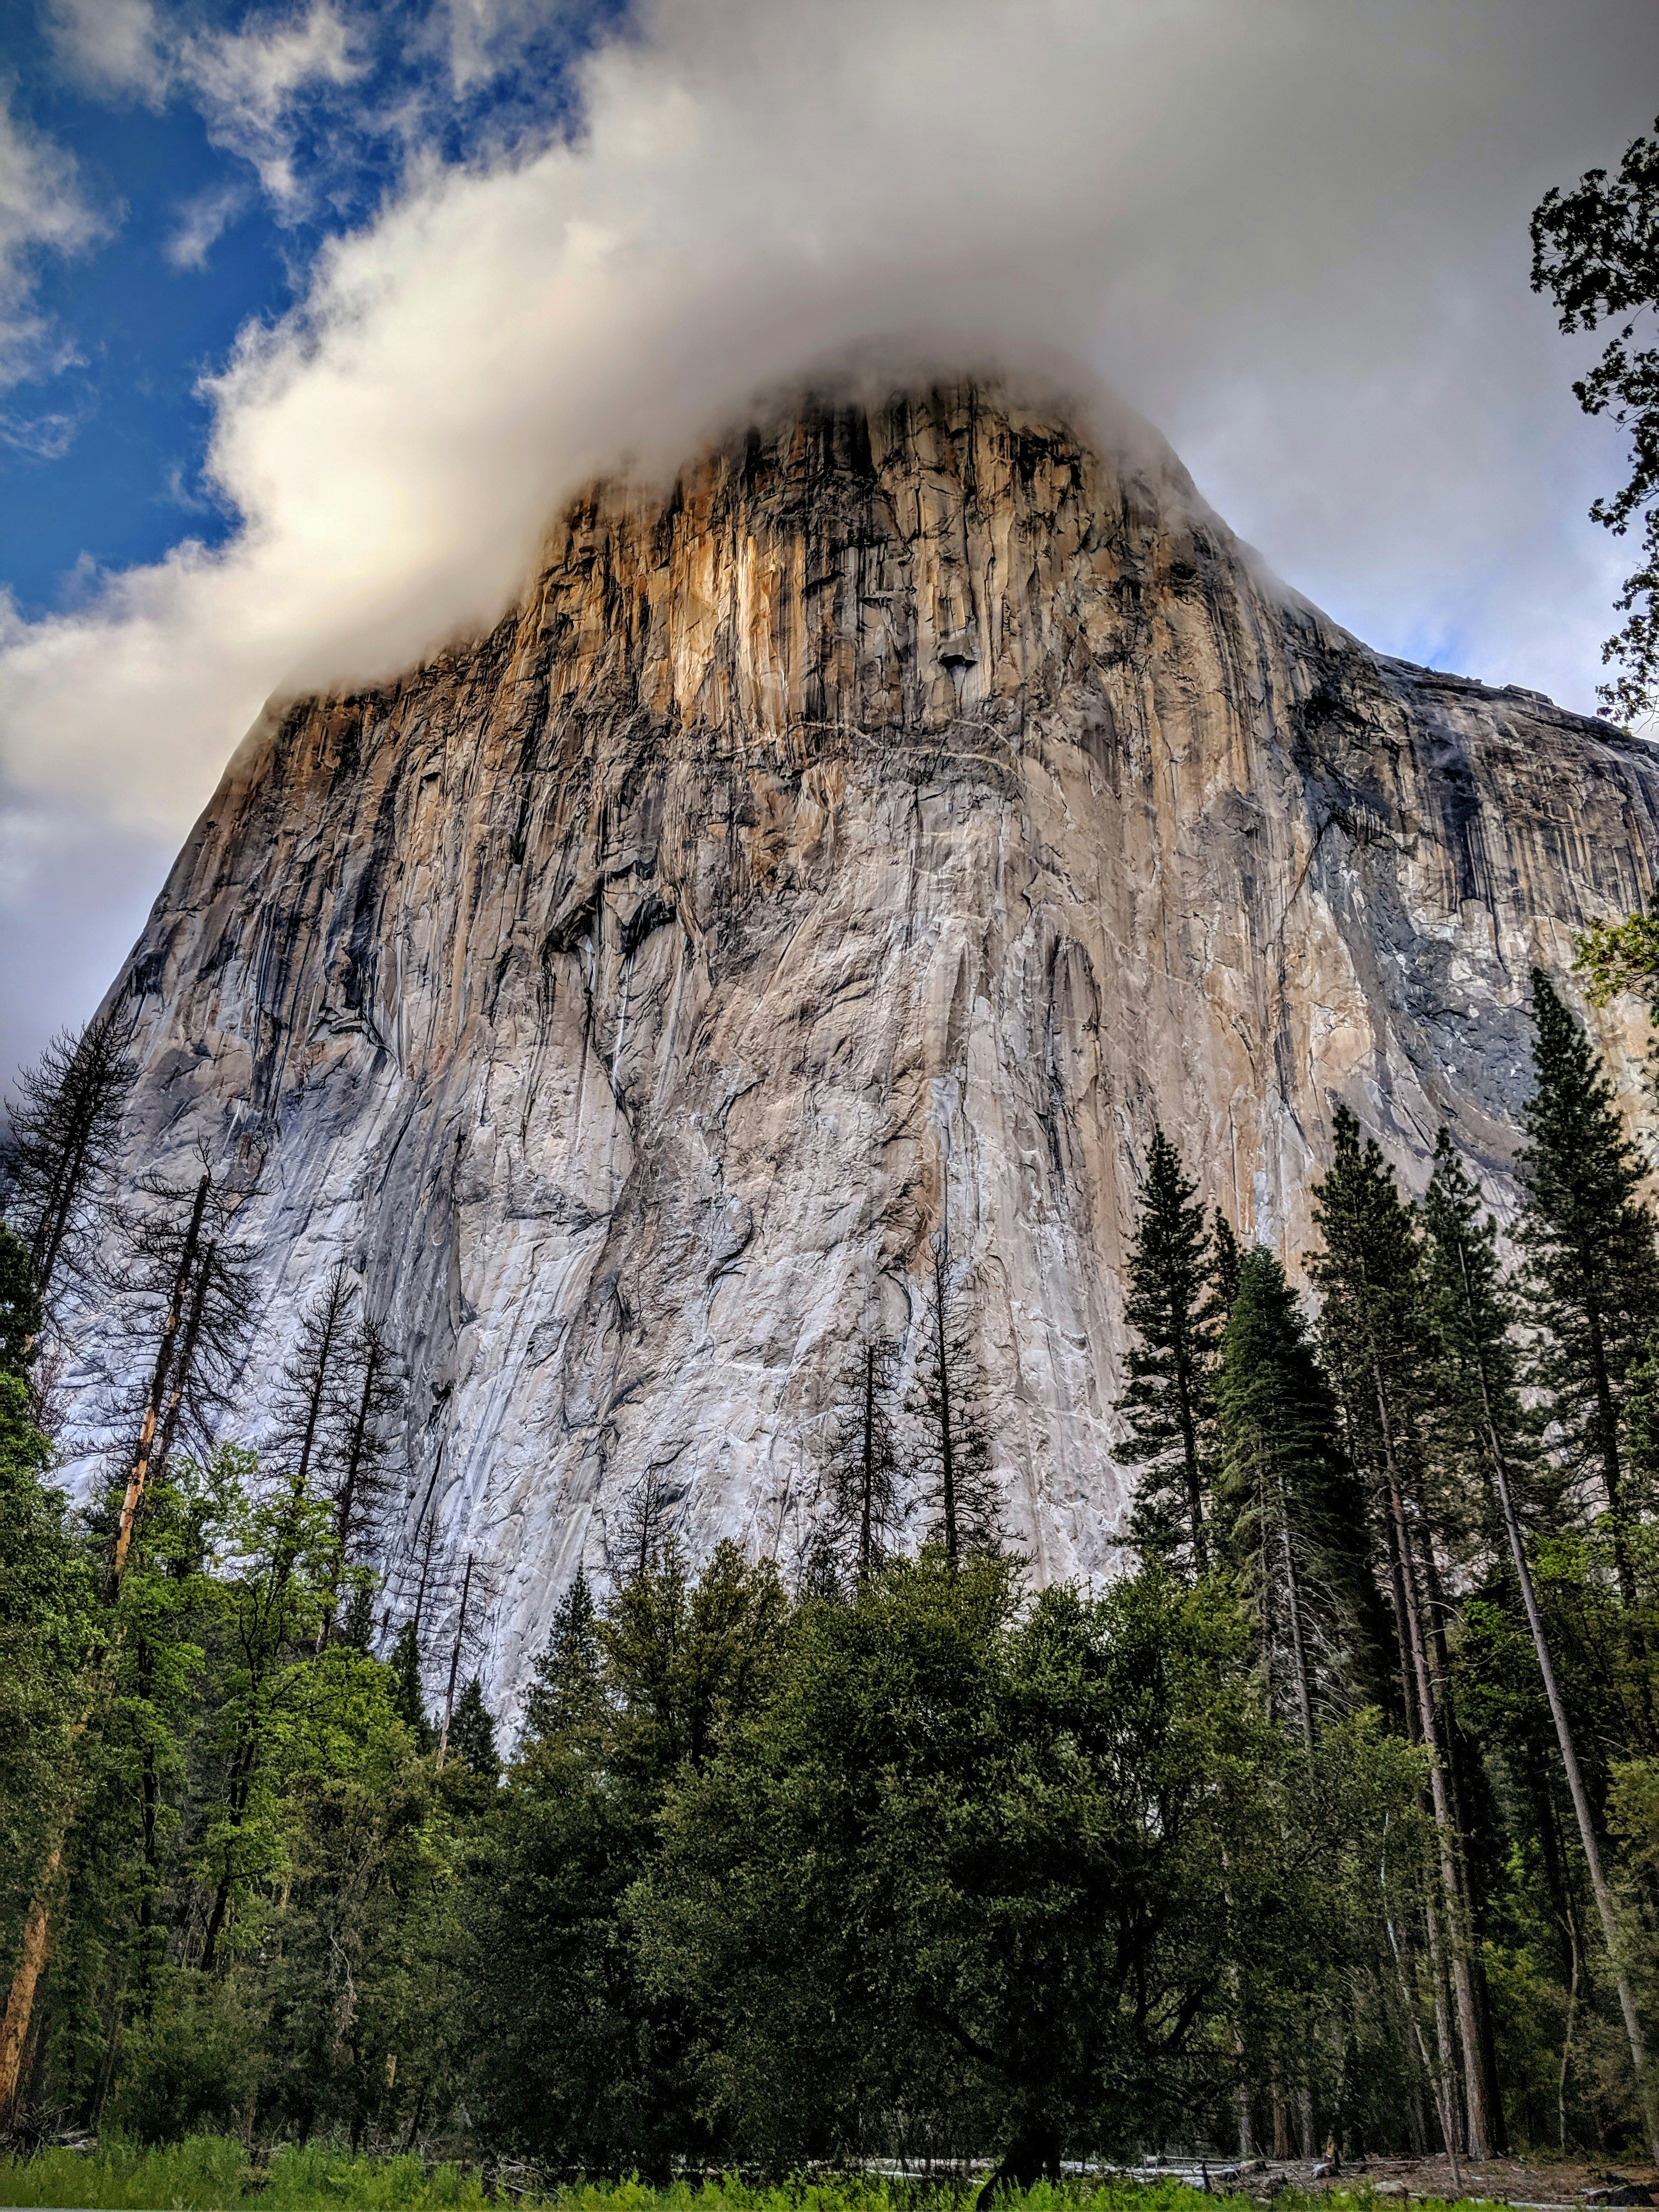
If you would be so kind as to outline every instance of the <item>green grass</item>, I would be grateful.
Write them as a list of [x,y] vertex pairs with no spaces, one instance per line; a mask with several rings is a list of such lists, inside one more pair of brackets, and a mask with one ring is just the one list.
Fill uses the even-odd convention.
[[[264,2166],[251,2166],[239,2141],[198,2136],[176,2145],[151,2148],[107,2142],[88,2154],[55,2148],[20,2160],[0,2158],[0,2207],[50,2207],[112,2212],[226,2212],[240,2206],[288,2212],[470,2212],[487,2203],[477,2167],[446,2163],[429,2166],[416,2156],[359,2157],[319,2144],[281,2147]],[[733,2178],[702,2186],[683,2183],[659,2191],[635,2181],[584,2183],[517,2201],[560,2212],[959,2212],[971,2201],[972,2191],[856,2176],[794,2181],[785,2186],[750,2186]],[[1036,2187],[1022,2202],[1017,2212],[1194,2212],[1195,2193],[1176,2181]],[[1249,2197],[1205,2200],[1217,2212],[1258,2212]],[[1413,2212],[1474,2212],[1467,2198],[1457,2208],[1413,2199]],[[1310,2204],[1334,2212],[1333,2198],[1280,2198],[1285,2212]],[[1334,2201],[1346,2207],[1365,2208],[1369,2192],[1358,2189]],[[503,2193],[495,2203],[508,2212],[513,2201]]]

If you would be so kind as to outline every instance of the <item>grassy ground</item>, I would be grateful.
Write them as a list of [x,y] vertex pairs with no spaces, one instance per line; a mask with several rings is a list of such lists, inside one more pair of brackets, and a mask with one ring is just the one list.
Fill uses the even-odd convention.
[[[0,2207],[108,2208],[108,2212],[229,2212],[229,2207],[254,2206],[277,2212],[466,2212],[488,2203],[478,2169],[448,2164],[428,2166],[418,2157],[368,2158],[315,2145],[280,2148],[264,2166],[250,2166],[241,2143],[231,2139],[198,2136],[175,2146],[146,2149],[112,2142],[89,2154],[53,2148],[21,2160],[0,2158]],[[546,2205],[559,2212],[963,2212],[973,2192],[854,2177],[753,2188],[737,2181],[656,2191],[635,2181],[583,2184],[519,2199],[521,2205]],[[1177,2182],[1040,2186],[1023,2200],[1018,2212],[1193,2212],[1195,2193]],[[1250,2197],[1207,2199],[1218,2212],[1257,2212]],[[1360,2183],[1346,2201],[1364,2208],[1370,2194]],[[1414,2212],[1439,2212],[1437,2200],[1413,2199]],[[1297,2212],[1302,2200],[1277,2199],[1285,2212]],[[1331,2212],[1333,2197],[1306,2200]]]

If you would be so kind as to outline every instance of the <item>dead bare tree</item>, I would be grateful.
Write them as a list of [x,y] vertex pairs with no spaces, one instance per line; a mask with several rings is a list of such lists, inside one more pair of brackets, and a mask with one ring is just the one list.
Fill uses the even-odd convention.
[[961,1279],[951,1265],[947,1234],[942,1229],[933,1242],[923,1338],[910,1401],[924,1493],[933,1509],[933,1533],[953,1563],[966,1553],[1000,1551],[1004,1540],[1000,1502],[992,1468],[992,1450],[983,1380]]
[[100,1014],[77,1034],[62,1032],[47,1045],[40,1060],[20,1073],[9,1112],[9,1130],[0,1156],[6,1219],[27,1244],[38,1288],[50,1314],[53,1297],[67,1285],[84,1282],[116,1203],[120,1125],[135,1074],[134,1064],[125,1054],[115,1012]]
[[891,1412],[897,1348],[890,1341],[872,1333],[854,1345],[840,1381],[840,1407],[834,1423],[821,1492],[826,1506],[814,1529],[814,1543],[832,1571],[848,1573],[862,1587],[886,1560],[902,1517],[901,1468],[896,1428]]

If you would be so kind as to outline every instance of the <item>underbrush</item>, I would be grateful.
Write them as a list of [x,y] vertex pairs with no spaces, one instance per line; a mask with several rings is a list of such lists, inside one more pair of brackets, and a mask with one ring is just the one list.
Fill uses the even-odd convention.
[[[487,2185],[478,2166],[426,2162],[416,2155],[358,2156],[318,2143],[279,2147],[264,2165],[250,2165],[242,2143],[232,2138],[198,2136],[174,2145],[149,2148],[108,2141],[89,2154],[54,2148],[20,2160],[0,2158],[0,2208],[56,2208],[69,2212],[230,2212],[230,2208],[256,2205],[269,2212],[472,2212],[472,2208],[549,2207],[555,2212],[969,2212],[976,2186],[870,2175],[798,2178],[779,2185],[751,2185],[735,2178],[655,2189],[637,2180],[581,2182],[539,2191]],[[1054,2188],[1042,2184],[1021,2198],[1006,2200],[1009,2212],[1194,2212],[1198,2192],[1176,2180],[1078,2182]],[[1368,2191],[1305,2197],[1288,2191],[1275,2199],[1275,2212],[1326,2212],[1368,2206]],[[1217,2212],[1258,2212],[1253,2199],[1243,2196],[1204,2199]],[[1413,2212],[1474,2212],[1471,2199],[1453,2205],[1414,2199]]]

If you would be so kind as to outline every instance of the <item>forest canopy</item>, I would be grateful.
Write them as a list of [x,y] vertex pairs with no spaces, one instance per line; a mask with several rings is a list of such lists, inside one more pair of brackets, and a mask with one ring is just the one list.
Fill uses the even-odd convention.
[[[1652,2145],[1659,1826],[1659,1244],[1618,1098],[1580,1019],[1539,971],[1517,1219],[1504,1237],[1446,1131],[1415,1202],[1377,1141],[1340,1105],[1310,1198],[1318,1241],[1289,1266],[1202,1196],[1203,1166],[1151,1133],[1123,1280],[1122,1457],[1138,1484],[1115,1579],[1039,1589],[1012,1539],[969,1279],[940,1231],[918,1257],[914,1340],[859,1340],[838,1375],[809,1537],[788,1557],[686,1551],[673,1493],[647,1473],[565,1592],[506,1741],[479,1670],[491,1571],[410,1504],[404,1362],[377,1286],[338,1264],[319,1281],[271,1406],[242,1401],[256,1255],[239,1232],[255,1170],[204,1158],[195,1176],[120,1187],[118,1139],[131,1073],[109,1016],[21,1079],[0,1251],[0,2093],[20,2138],[77,2126],[161,2145],[199,2134],[520,2157],[552,2175],[993,2154],[1010,2184],[1058,2175],[1062,2160],[1198,2141],[1243,2154]],[[123,1314],[132,1387],[100,1409],[104,1489],[76,1510],[53,1480],[66,1447],[54,1384],[90,1283]],[[1585,948],[1603,994],[1644,981],[1606,965],[1599,938]]]

